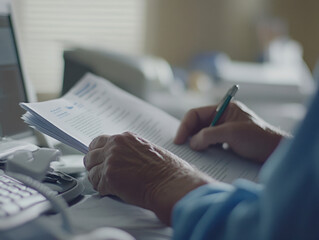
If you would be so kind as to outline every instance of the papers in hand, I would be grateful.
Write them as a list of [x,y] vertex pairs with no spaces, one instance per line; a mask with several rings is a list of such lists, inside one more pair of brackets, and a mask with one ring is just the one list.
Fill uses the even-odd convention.
[[122,90],[103,78],[98,77],[92,74],[86,74],[68,93],[61,98],[44,102],[32,103],[21,103],[21,106],[27,111],[23,116],[24,121],[41,132],[50,136],[82,152],[87,154],[90,142],[96,137],[103,134],[114,135],[128,131],[133,132],[150,141],[172,152],[218,180],[226,182],[230,182],[239,177],[255,180],[258,174],[259,166],[241,159],[230,153],[217,148],[213,148],[207,151],[201,153],[193,151],[186,145],[179,146],[172,143],[179,125],[179,121],[165,112]]

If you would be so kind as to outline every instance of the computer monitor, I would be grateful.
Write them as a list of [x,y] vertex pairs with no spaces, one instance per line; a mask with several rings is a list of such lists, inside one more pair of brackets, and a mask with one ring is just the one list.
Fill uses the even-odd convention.
[[23,140],[23,139],[36,144],[37,140],[34,131],[25,124],[21,118],[24,111],[19,105],[19,102],[28,102],[30,97],[26,82],[24,78],[19,56],[17,44],[14,33],[13,24],[9,14],[1,14],[0,17],[0,137],[2,138],[6,137],[7,138]]

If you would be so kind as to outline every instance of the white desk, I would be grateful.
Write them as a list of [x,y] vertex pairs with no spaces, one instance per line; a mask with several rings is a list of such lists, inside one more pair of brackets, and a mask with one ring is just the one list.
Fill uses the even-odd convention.
[[[138,240],[166,240],[171,238],[172,234],[172,229],[160,222],[153,212],[131,205],[122,202],[108,197],[99,197],[91,187],[86,177],[81,178],[86,189],[84,193],[86,195],[82,200],[76,204],[70,207],[67,211],[71,219],[71,223],[76,234],[86,233],[101,227],[114,227],[119,228],[129,233]],[[59,214],[57,215],[47,216],[43,216],[38,220],[46,226],[50,226],[50,229],[59,229],[61,226],[61,218]]]

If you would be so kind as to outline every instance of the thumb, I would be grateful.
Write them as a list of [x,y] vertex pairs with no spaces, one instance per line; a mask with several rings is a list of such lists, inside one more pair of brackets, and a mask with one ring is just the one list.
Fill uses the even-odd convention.
[[229,138],[230,128],[229,124],[225,123],[227,124],[216,125],[218,126],[204,128],[196,134],[191,137],[190,142],[190,147],[195,150],[203,150],[207,148],[211,145],[221,143],[228,142]]

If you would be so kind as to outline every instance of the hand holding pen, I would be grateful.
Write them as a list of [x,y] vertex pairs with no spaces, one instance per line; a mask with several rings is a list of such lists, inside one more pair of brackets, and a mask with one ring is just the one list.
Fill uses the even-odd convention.
[[188,111],[181,123],[174,140],[174,144],[183,144],[189,141],[189,146],[194,150],[199,151],[204,150],[216,144],[220,144],[227,143],[231,150],[241,156],[261,162],[265,161],[276,147],[284,134],[279,130],[265,122],[243,104],[239,102],[230,102],[239,88],[235,85],[228,91],[222,101],[217,105],[198,108]]
[[239,89],[238,85],[235,85],[230,88],[217,106],[199,107],[201,108],[192,109],[185,115],[181,123],[173,143],[180,144],[185,143],[190,136],[194,136],[200,132],[201,130],[211,126],[215,126],[220,119],[229,104],[231,100]]

